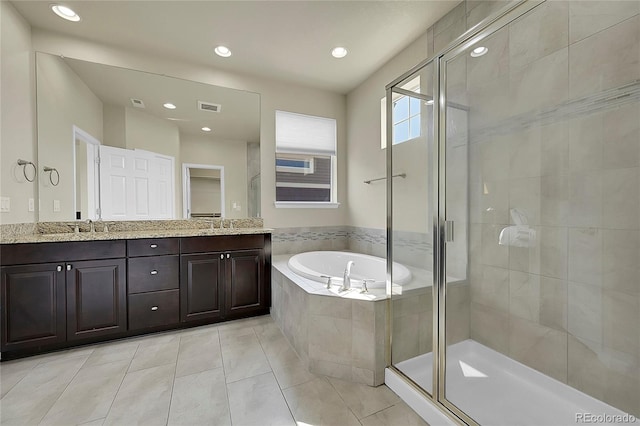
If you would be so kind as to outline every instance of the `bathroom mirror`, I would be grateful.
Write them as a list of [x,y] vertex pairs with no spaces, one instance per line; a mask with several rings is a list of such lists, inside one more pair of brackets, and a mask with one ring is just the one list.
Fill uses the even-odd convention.
[[199,191],[198,197],[215,196],[218,200],[203,200],[196,213],[202,217],[222,215],[228,218],[255,217],[260,215],[260,94],[37,52],[36,58],[39,195],[40,207],[38,221],[96,220],[179,219],[191,217],[184,205],[191,195],[182,193],[192,185],[184,185],[183,164],[196,164],[224,169],[224,179],[218,179],[218,190]]

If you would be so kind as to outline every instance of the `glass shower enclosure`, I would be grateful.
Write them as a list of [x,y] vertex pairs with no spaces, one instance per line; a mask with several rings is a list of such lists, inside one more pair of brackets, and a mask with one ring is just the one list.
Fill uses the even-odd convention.
[[[605,423],[620,423],[640,415],[640,2],[590,1],[517,2],[468,32],[442,52],[409,71],[387,87],[387,157],[389,293],[391,299],[389,368],[452,418],[469,424],[575,424],[600,414]],[[415,278],[403,287],[393,284],[393,262],[407,265]]]

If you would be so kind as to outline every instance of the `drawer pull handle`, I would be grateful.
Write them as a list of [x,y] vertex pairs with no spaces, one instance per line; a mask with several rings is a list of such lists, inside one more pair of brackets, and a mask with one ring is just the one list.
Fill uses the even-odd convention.
[[66,270],[69,271],[72,269],[72,265],[68,264],[66,266]]
[[158,245],[156,244],[152,244],[151,243],[150,248],[154,249],[158,247]]
[[56,268],[57,272],[61,272],[63,269],[64,268],[60,265],[59,264]]
[[157,270],[153,270],[149,273],[152,275],[157,275],[158,273],[158,271]]
[[158,309],[158,307],[157,306],[153,306],[151,309],[151,311],[157,311]]

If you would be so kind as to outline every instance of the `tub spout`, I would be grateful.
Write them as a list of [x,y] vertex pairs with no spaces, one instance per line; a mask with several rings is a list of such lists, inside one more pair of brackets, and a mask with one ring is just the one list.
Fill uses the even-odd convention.
[[347,265],[344,272],[343,280],[343,284],[340,290],[341,291],[345,291],[350,289],[351,287],[351,279],[350,275],[351,273],[351,269],[354,264],[354,261],[348,261]]

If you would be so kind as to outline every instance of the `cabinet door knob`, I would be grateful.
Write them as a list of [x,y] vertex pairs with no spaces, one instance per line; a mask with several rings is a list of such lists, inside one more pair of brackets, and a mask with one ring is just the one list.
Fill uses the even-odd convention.
[[152,244],[151,243],[150,248],[154,249],[158,247],[158,245],[156,244]]
[[72,269],[72,265],[68,264],[66,266],[66,270],[69,271]]
[[157,270],[153,270],[149,273],[152,275],[157,275],[158,273],[158,271]]
[[221,254],[220,257],[222,259],[224,259],[224,254]]
[[157,311],[158,309],[158,307],[157,306],[153,306],[151,309],[151,311]]
[[59,264],[56,268],[57,272],[61,272],[63,269],[64,268],[60,265]]
[[226,257],[228,260],[230,258],[230,254],[227,254]]

